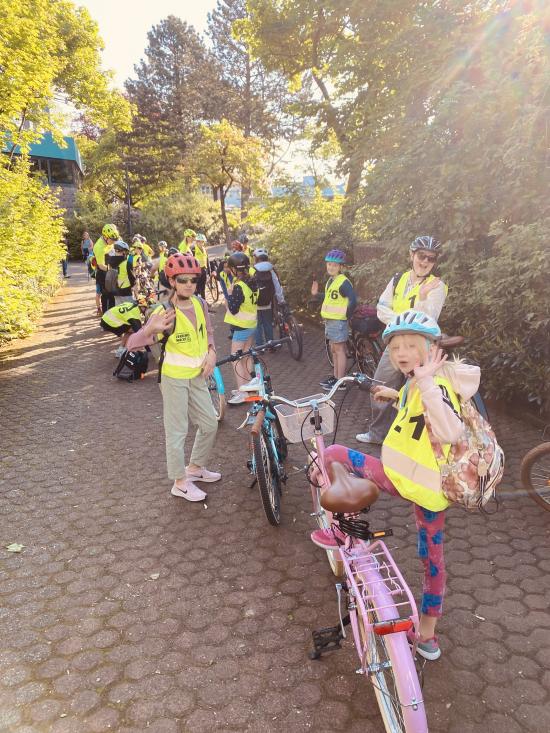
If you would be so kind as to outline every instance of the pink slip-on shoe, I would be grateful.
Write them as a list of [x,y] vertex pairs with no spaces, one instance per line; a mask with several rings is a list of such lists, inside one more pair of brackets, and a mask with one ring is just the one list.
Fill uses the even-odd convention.
[[192,472],[186,467],[186,475],[188,479],[192,481],[213,482],[219,481],[221,478],[221,474],[217,472],[210,471],[203,466],[198,473]]
[[188,479],[183,483],[178,485],[175,481],[170,493],[177,497],[184,498],[189,501],[194,502],[204,501],[208,495]]

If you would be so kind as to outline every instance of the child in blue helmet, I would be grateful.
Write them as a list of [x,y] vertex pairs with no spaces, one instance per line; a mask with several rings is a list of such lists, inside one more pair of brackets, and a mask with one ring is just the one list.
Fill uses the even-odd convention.
[[[357,306],[357,298],[351,282],[343,273],[346,257],[344,252],[335,249],[328,252],[325,258],[327,272],[329,277],[325,286],[325,291],[321,311],[321,315],[325,322],[325,337],[329,343],[333,359],[333,374],[325,379],[320,383],[324,390],[330,390],[338,379],[346,375],[347,360],[345,347],[348,337],[348,321]],[[318,296],[319,288],[318,282],[314,280],[312,284],[311,293],[314,297]]]
[[[399,392],[390,387],[378,385],[371,389],[376,400],[393,403],[396,411],[393,422],[383,442],[381,460],[337,444],[327,448],[324,457],[326,467],[336,462],[344,465],[349,472],[370,480],[379,490],[394,496],[400,496],[413,504],[418,535],[418,554],[424,566],[424,577],[417,653],[427,659],[435,661],[441,654],[435,631],[436,622],[441,617],[446,583],[446,574],[443,550],[445,511],[450,502],[442,491],[440,463],[446,460],[452,446],[459,442],[463,433],[460,400],[469,400],[479,387],[480,368],[459,361],[448,363],[437,343],[442,333],[433,318],[419,311],[409,310],[396,316],[383,333],[392,364],[407,380]],[[337,546],[336,536],[340,529],[316,530],[311,536],[313,542],[324,549],[332,549]]]

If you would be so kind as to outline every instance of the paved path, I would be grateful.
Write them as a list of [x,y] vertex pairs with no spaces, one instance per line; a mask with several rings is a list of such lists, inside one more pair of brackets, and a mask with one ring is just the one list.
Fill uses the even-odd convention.
[[[245,471],[247,438],[235,431],[245,408],[233,408],[219,432],[218,453],[211,466],[224,472],[223,484],[211,488],[207,508],[171,498],[165,476],[161,402],[154,374],[134,386],[112,379],[114,341],[97,328],[90,283],[74,267],[72,279],[49,307],[37,334],[0,352],[1,473],[0,596],[0,731],[12,733],[55,733],[253,731],[258,733],[344,730],[365,733],[382,730],[373,695],[366,681],[357,675],[350,645],[319,662],[307,660],[311,629],[336,623],[334,584],[323,554],[307,540],[312,524],[304,478],[292,469],[304,463],[300,447],[292,447],[289,462],[291,477],[284,501],[284,522],[277,530],[268,526]],[[513,733],[550,730],[550,576],[549,541],[550,519],[518,491],[511,490],[498,514],[487,519],[451,509],[448,520],[447,562],[450,576],[446,612],[440,628],[443,657],[426,668],[425,693],[432,733]],[[326,371],[320,334],[309,327],[304,362],[295,364],[284,351],[269,357],[275,388],[293,397],[312,392]],[[415,591],[421,579],[411,510],[403,501],[386,498],[371,513],[376,526],[393,525],[395,555]],[[499,416],[494,421],[507,452],[510,484],[516,474],[522,453],[537,442],[538,432],[511,418]],[[344,442],[362,425],[368,409],[364,396],[353,392],[344,405],[340,437]],[[26,546],[20,554],[9,554],[4,547],[14,541]],[[223,327],[218,328],[219,351],[229,349]]]

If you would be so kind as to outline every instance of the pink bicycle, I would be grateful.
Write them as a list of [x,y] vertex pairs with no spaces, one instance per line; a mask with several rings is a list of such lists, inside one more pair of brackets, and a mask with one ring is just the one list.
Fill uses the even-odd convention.
[[[351,626],[352,636],[359,660],[357,673],[367,676],[373,685],[386,733],[426,733],[428,729],[422,691],[415,662],[416,640],[411,649],[407,634],[414,636],[414,630],[419,628],[418,612],[414,598],[383,539],[393,534],[391,529],[371,532],[368,521],[360,518],[363,512],[331,514],[321,506],[321,488],[330,484],[324,460],[325,445],[323,436],[334,429],[335,410],[331,398],[342,383],[354,383],[365,389],[371,388],[372,380],[362,373],[341,378],[328,393],[293,401],[271,395],[284,434],[289,442],[303,443],[310,457],[308,476],[311,485],[315,519],[321,528],[328,528],[335,521],[345,538],[336,550],[326,550],[333,573],[343,572],[344,578],[336,584],[339,612],[339,624],[313,632],[314,651],[309,655],[316,660],[325,652],[338,648],[346,635],[346,626]],[[310,450],[305,442],[310,438],[314,443],[314,450]]]

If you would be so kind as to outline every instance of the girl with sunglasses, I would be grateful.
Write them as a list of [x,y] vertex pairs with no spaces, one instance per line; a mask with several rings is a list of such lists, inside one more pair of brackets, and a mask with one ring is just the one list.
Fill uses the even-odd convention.
[[[445,301],[448,289],[446,284],[438,277],[433,275],[433,271],[438,259],[442,244],[432,236],[425,235],[416,237],[409,247],[411,268],[403,274],[394,276],[387,285],[377,304],[377,316],[386,325],[393,321],[397,315],[412,309],[425,314],[437,321],[439,317]],[[378,402],[371,398],[372,419],[367,433],[356,434],[356,439],[360,442],[381,445],[388,432],[394,417],[391,407],[386,404]],[[387,387],[399,390],[404,382],[403,374],[392,365],[387,348],[382,356],[375,373],[374,378],[384,383]]]
[[[127,348],[131,349],[153,344],[157,340],[163,344],[159,364],[159,381],[162,394],[168,476],[174,480],[171,494],[192,501],[204,501],[207,495],[194,482],[215,482],[221,480],[221,474],[207,469],[205,465],[213,449],[218,424],[206,381],[213,371],[216,363],[216,355],[212,326],[205,301],[194,294],[201,271],[199,263],[192,255],[177,253],[168,258],[164,270],[172,291],[167,304],[160,304],[153,312],[143,328],[128,339]],[[185,465],[184,448],[188,430],[189,419],[198,427],[188,466]]]

